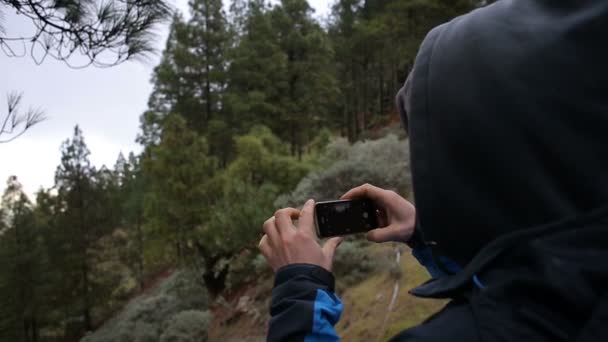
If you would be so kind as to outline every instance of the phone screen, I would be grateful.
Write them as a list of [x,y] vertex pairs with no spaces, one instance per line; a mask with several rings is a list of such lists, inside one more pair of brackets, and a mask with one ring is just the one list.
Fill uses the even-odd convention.
[[376,212],[376,208],[372,201],[368,199],[359,199],[355,200],[346,200],[322,202],[315,203],[315,219],[318,236],[323,238],[328,237],[345,235],[366,232],[372,229],[378,228]]

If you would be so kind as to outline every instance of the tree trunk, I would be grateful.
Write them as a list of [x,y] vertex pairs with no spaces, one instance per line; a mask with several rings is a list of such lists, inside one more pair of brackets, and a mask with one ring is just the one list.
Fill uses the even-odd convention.
[[383,69],[382,67],[380,71],[379,92],[379,112],[374,114],[378,115],[383,115],[385,114],[384,101],[384,74]]
[[[206,119],[205,117],[204,127],[206,127],[212,115],[212,103],[211,88],[210,73],[211,69],[210,64],[209,41],[205,41],[206,46],[205,47],[205,60],[206,58],[205,65],[206,73],[205,77],[206,97]],[[205,18],[205,34],[208,34],[209,30],[209,8],[208,3],[206,3]],[[201,129],[201,133],[203,132]]]
[[28,319],[24,317],[22,320],[23,328],[23,337],[26,342],[31,342],[30,335],[30,328],[29,321]]
[[137,257],[136,264],[137,262],[138,284],[141,292],[144,288],[144,251],[143,234],[142,230],[141,223],[142,216],[141,211],[138,211],[136,222],[137,242],[138,243],[137,250]]
[[[88,267],[84,259],[81,264],[81,269],[83,280],[84,302],[83,312],[82,312],[84,319],[84,326],[87,332],[93,329],[92,321],[91,316],[91,307],[89,295],[89,274]],[[86,259],[86,254],[85,257]]]
[[289,140],[291,145],[291,155],[294,156],[296,155],[297,150],[296,131],[296,127],[294,122],[292,121],[290,121],[289,127],[290,132],[290,136]]
[[90,287],[89,280],[89,271],[87,261],[87,254],[88,244],[86,230],[86,224],[84,216],[84,212],[85,208],[81,182],[82,182],[81,176],[80,174],[77,183],[77,192],[79,204],[79,226],[81,235],[79,243],[80,241],[81,266],[81,273],[83,285],[82,293],[83,299],[83,304],[82,313],[84,320],[84,326],[87,331],[92,330],[92,324],[90,308],[89,287]]
[[228,273],[228,265],[225,265],[216,275],[216,265],[224,258],[228,256],[227,254],[213,255],[206,249],[204,245],[197,243],[196,246],[199,254],[199,258],[202,260],[204,267],[202,277],[204,285],[210,295],[214,298],[221,294],[226,288],[226,280]]
[[[39,329],[37,319],[34,317],[32,320],[32,342],[38,342],[39,338]],[[35,314],[34,316],[36,316]]]
[[179,263],[182,261],[182,256],[181,243],[179,240],[179,235],[176,239],[175,243],[176,255],[176,262]]
[[226,280],[228,273],[228,267],[226,266],[216,274],[214,270],[216,264],[220,260],[209,262],[205,262],[206,268],[203,275],[203,279],[207,290],[213,299],[221,294],[226,288]]

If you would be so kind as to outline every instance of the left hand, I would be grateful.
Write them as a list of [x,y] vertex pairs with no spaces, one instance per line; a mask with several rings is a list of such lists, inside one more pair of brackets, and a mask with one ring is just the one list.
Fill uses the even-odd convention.
[[[282,267],[287,265],[299,263],[310,264],[319,266],[331,272],[332,270],[333,258],[336,250],[343,238],[339,237],[329,239],[322,248],[318,241],[314,226],[314,200],[308,200],[301,211],[293,208],[289,208],[278,210],[273,217],[269,218],[264,224],[264,230],[265,234],[262,238],[259,244],[259,249],[275,272]],[[292,223],[296,218],[299,222],[297,227]]]

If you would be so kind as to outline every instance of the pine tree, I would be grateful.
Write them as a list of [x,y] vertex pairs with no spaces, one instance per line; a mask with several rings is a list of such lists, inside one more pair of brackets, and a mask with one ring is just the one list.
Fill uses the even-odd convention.
[[[279,45],[268,8],[262,0],[249,1],[241,29],[235,29],[239,34],[236,39],[238,43],[231,51],[228,73],[228,84],[224,104],[230,120],[226,123],[235,129],[235,134],[245,134],[254,124],[261,124],[278,129],[277,121],[281,116],[283,111],[282,107],[281,90],[285,85],[287,70],[287,65],[285,56]],[[242,25],[238,23],[232,25]]]
[[123,164],[122,175],[122,191],[121,199],[124,227],[127,233],[128,241],[125,256],[126,262],[134,271],[140,290],[143,290],[145,273],[145,259],[144,254],[145,244],[144,221],[144,198],[146,191],[146,181],[144,174],[141,169],[141,164],[137,157],[131,152],[128,157],[128,160]]
[[154,70],[152,78],[154,88],[148,102],[148,110],[142,116],[142,134],[137,138],[141,143],[147,146],[158,142],[160,138],[160,130],[164,120],[171,111],[184,114],[200,112],[201,108],[198,103],[196,85],[192,81],[192,59],[188,51],[189,29],[182,16],[177,13],[173,18],[166,44],[160,63]]
[[160,145],[151,150],[151,158],[144,161],[144,167],[146,172],[151,178],[152,191],[149,195],[145,216],[149,218],[162,234],[174,247],[174,261],[184,265],[193,256],[192,247],[192,242],[196,229],[201,225],[204,214],[209,202],[207,184],[213,176],[217,164],[215,158],[209,156],[208,146],[204,138],[188,128],[184,119],[175,113],[168,117],[164,127]]
[[231,46],[232,34],[222,7],[222,0],[198,0],[190,2],[191,18],[186,24],[178,14],[174,17],[166,47],[160,65],[155,68],[153,79],[154,89],[149,101],[149,110],[142,115],[142,133],[137,139],[147,147],[158,143],[164,122],[169,113],[178,113],[185,119],[189,128],[203,135],[212,134],[208,142],[211,153],[225,162],[229,159],[231,132],[224,127],[230,127],[230,120],[223,104],[227,79],[226,68],[228,64],[228,52]]
[[2,197],[2,209],[3,213],[2,222],[4,228],[0,234],[0,291],[3,295],[0,300],[0,339],[4,340],[33,342],[40,340],[40,329],[42,325],[45,302],[45,263],[45,256],[39,228],[35,219],[33,206],[23,191],[22,186],[13,175],[7,183],[7,188]]
[[358,90],[357,86],[359,85],[358,78],[361,73],[359,66],[359,60],[361,56],[355,52],[355,48],[358,22],[359,22],[360,1],[356,0],[339,0],[332,6],[332,12],[334,20],[331,24],[329,32],[335,52],[336,73],[340,86],[342,95],[339,100],[334,121],[332,126],[340,129],[342,136],[347,136],[351,141],[355,139],[357,134],[358,128],[356,125],[357,108],[357,102],[360,97],[356,95]]
[[281,137],[289,142],[291,146],[291,153],[301,158],[306,145],[325,121],[329,109],[338,93],[337,85],[331,67],[333,51],[325,33],[313,19],[311,15],[312,9],[306,0],[282,0],[280,6],[276,6],[272,12],[273,26],[277,31],[278,43],[286,59],[287,70],[285,82],[281,91],[282,115],[274,120],[282,127],[273,131],[281,133]]
[[222,95],[224,91],[226,82],[226,75],[225,68],[227,60],[227,52],[230,45],[231,37],[221,0],[190,0],[191,19],[188,24],[189,31],[188,40],[191,62],[194,71],[189,80],[197,85],[197,97],[200,102],[202,110],[198,112],[186,113],[180,113],[190,120],[198,132],[205,132],[209,121],[221,115]]
[[55,257],[55,266],[60,269],[63,276],[63,296],[68,302],[64,303],[66,319],[71,319],[72,315],[79,314],[83,320],[83,328],[90,331],[93,326],[92,310],[94,305],[94,298],[92,278],[92,267],[90,259],[90,250],[99,235],[97,231],[99,224],[91,213],[95,210],[93,177],[96,171],[90,165],[89,157],[90,153],[85,143],[82,131],[76,125],[73,137],[62,144],[62,150],[61,163],[56,172],[55,179],[59,202],[62,206],[58,211],[57,224],[53,246],[58,249],[53,253]]

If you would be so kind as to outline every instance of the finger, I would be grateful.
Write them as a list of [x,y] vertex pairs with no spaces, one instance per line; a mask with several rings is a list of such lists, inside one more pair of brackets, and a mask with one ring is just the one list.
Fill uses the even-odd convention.
[[344,239],[343,237],[335,237],[326,241],[322,248],[324,254],[331,260],[333,260],[333,258],[337,249],[337,247],[341,244]]
[[270,257],[271,253],[271,248],[268,241],[268,236],[266,235],[264,235],[261,239],[259,243],[258,247],[260,251],[265,257],[267,259]]
[[368,232],[367,231],[366,238],[370,241],[379,243],[391,241],[401,241],[401,231],[395,226],[387,226],[389,227],[375,229]]
[[300,213],[298,221],[298,230],[308,235],[316,238],[316,235],[314,225],[314,207],[315,203],[314,200],[310,199],[305,204]]
[[387,190],[374,186],[370,184],[364,184],[364,185],[354,188],[350,190],[341,197],[341,199],[349,199],[364,198],[368,198],[379,204],[384,205],[387,199]]
[[269,241],[272,246],[278,246],[280,241],[280,236],[275,223],[275,217],[273,216],[266,221],[263,226],[263,229]]
[[295,227],[293,224],[293,220],[298,218],[300,214],[299,210],[292,208],[286,208],[277,211],[274,216],[276,218],[275,223],[278,231],[280,235],[286,234],[290,234],[295,233]]

